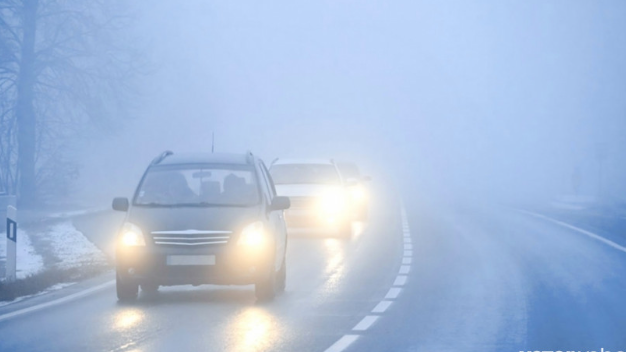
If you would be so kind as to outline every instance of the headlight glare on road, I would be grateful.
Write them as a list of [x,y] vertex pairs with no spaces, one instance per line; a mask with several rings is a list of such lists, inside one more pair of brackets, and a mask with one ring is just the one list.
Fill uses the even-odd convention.
[[266,240],[264,225],[262,221],[257,221],[248,225],[243,229],[241,233],[238,241],[238,245],[253,247],[257,247],[263,245]]
[[120,241],[123,246],[130,247],[145,246],[145,241],[143,233],[139,227],[131,223],[125,223],[122,229]]

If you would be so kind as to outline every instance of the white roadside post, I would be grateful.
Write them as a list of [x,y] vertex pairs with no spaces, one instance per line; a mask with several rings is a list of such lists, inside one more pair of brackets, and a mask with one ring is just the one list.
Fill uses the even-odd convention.
[[16,277],[16,257],[17,227],[17,209],[12,206],[7,206],[6,227],[7,238],[6,269],[6,281],[11,282],[15,281]]

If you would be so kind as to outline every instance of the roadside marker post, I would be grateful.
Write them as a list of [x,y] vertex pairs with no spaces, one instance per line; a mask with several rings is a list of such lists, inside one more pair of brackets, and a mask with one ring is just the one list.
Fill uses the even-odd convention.
[[7,206],[6,227],[7,240],[6,267],[6,281],[11,282],[15,281],[16,277],[16,261],[17,229],[17,209],[12,206]]

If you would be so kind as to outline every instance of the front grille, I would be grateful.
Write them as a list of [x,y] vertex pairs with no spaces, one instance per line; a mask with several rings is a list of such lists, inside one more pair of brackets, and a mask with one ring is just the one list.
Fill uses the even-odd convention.
[[230,238],[232,233],[231,231],[211,231],[189,230],[184,230],[182,231],[155,231],[151,232],[155,245],[189,246],[214,245],[226,244]]

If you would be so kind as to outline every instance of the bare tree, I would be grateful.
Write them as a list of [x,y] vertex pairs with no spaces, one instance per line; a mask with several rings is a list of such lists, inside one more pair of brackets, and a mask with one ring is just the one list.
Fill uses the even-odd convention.
[[51,191],[52,185],[60,185],[78,171],[62,153],[68,141],[90,123],[103,128],[124,117],[134,94],[133,84],[144,62],[129,29],[133,20],[126,2],[119,0],[0,0],[0,146],[1,181],[7,188],[17,192],[22,204],[32,204],[42,193]]

